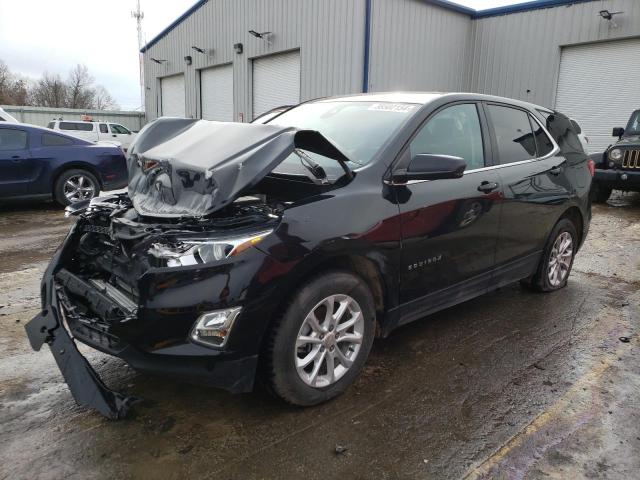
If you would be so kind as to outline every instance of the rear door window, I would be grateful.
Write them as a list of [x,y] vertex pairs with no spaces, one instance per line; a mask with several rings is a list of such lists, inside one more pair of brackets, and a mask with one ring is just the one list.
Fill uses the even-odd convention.
[[527,113],[518,109],[504,106],[489,104],[487,109],[492,123],[497,146],[498,159],[498,163],[503,164],[507,164],[532,159],[536,157],[536,143]]
[[17,129],[6,129],[2,128],[0,131],[0,151],[17,150],[22,150],[27,148],[28,135],[26,131],[21,130]]
[[99,125],[100,131],[100,133],[108,133],[108,129],[106,124],[102,123]]

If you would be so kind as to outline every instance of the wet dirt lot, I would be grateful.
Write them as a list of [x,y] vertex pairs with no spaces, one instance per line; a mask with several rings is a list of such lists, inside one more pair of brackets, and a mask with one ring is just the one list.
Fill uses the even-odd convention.
[[[84,347],[80,347],[110,387],[147,399],[129,420],[114,422],[76,406],[46,346],[38,353],[31,351],[22,326],[38,311],[39,281],[47,261],[67,231],[70,222],[52,205],[0,208],[0,478],[253,478],[403,478],[640,478],[640,195],[615,196],[608,205],[595,206],[589,239],[577,258],[568,288],[550,295],[528,293],[515,285],[436,314],[394,332],[388,339],[377,341],[362,377],[345,395],[325,405],[309,409],[290,408],[260,392],[240,396],[137,373],[122,362]],[[347,449],[336,454],[336,445]]]

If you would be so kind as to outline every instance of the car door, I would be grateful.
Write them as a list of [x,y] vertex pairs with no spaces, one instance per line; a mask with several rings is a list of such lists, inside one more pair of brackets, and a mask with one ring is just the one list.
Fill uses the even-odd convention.
[[113,138],[120,142],[124,149],[128,148],[131,142],[132,135],[130,131],[121,125],[117,124],[109,124],[111,132]]
[[98,140],[101,141],[108,141],[113,140],[112,134],[110,133],[108,124],[106,123],[99,123],[98,126]]
[[405,303],[399,323],[405,323],[436,309],[473,297],[487,290],[493,265],[499,224],[500,202],[498,176],[495,170],[490,167],[491,149],[487,131],[477,104],[468,102],[446,105],[430,116],[418,130],[401,156],[397,168],[409,163],[415,155],[425,153],[449,155],[464,158],[468,164],[462,178],[425,181],[410,181],[405,184],[395,186],[400,213],[403,248],[400,279],[401,303]]
[[0,127],[0,196],[4,198],[23,195],[27,193],[27,182],[25,176],[25,162],[29,161],[30,156],[28,145],[28,140],[29,136],[26,130],[15,127],[11,127],[4,125]]
[[510,105],[488,102],[485,107],[492,137],[494,156],[502,187],[503,204],[501,211],[500,229],[496,254],[496,270],[493,282],[495,286],[503,285],[520,279],[530,274],[535,270],[548,235],[570,196],[570,186],[565,175],[566,159],[560,155],[559,148],[536,118],[529,111]]
[[52,174],[55,169],[63,161],[74,160],[69,155],[69,147],[73,146],[75,141],[70,137],[66,135],[59,135],[54,132],[48,132],[34,131],[31,136],[30,149],[31,158],[25,164],[25,180],[27,183],[27,192],[31,195],[35,195],[50,194],[53,181]]

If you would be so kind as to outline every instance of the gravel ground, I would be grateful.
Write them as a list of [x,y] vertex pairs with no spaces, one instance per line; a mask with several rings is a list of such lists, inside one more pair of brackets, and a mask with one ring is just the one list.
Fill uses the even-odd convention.
[[46,205],[0,208],[0,478],[213,478],[357,478],[640,478],[640,362],[639,333],[640,283],[640,195],[617,195],[606,205],[595,206],[590,235],[577,259],[568,288],[549,295],[524,292],[517,284],[439,313],[397,330],[388,339],[377,341],[363,375],[345,395],[325,405],[308,409],[289,408],[261,392],[235,396],[211,389],[137,373],[117,359],[80,347],[108,385],[146,399],[131,419],[114,423],[75,405],[47,347],[36,353],[30,350],[23,326],[39,309],[39,282],[46,263],[70,226],[58,208]]

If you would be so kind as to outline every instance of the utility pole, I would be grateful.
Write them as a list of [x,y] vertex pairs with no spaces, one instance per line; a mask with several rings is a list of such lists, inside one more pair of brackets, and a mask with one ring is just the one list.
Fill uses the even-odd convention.
[[144,13],[141,11],[140,0],[137,0],[137,9],[131,12],[131,16],[136,19],[137,24],[138,42],[139,68],[140,92],[140,107],[143,112],[145,111],[144,90],[144,79],[143,60],[143,56],[140,51],[143,46],[142,19],[144,18]]

